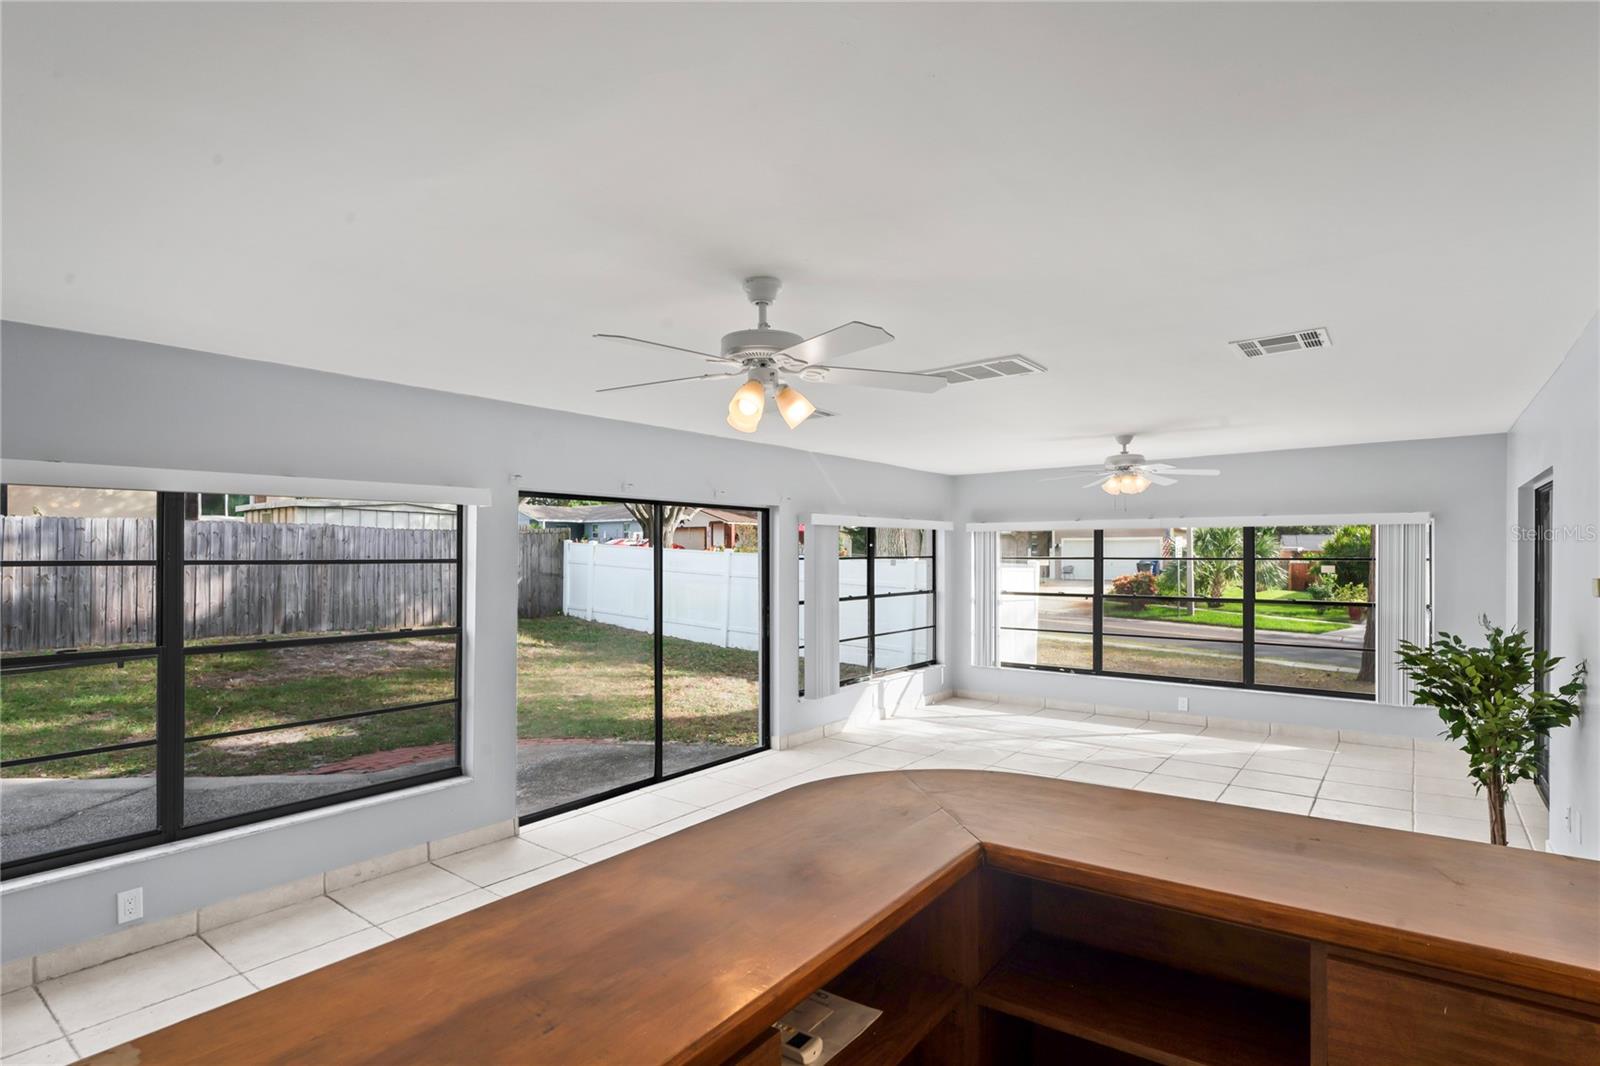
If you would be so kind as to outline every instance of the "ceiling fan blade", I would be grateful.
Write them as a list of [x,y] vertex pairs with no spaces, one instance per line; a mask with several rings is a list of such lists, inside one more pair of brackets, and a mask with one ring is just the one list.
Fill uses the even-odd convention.
[[[946,380],[936,376],[913,373],[830,366],[817,366],[818,375],[814,380],[818,383],[873,387],[920,393],[930,393],[938,391],[950,383]],[[814,379],[802,377],[802,381]]]
[[1081,487],[1086,489],[1096,487],[1100,485],[1113,475],[1109,472],[1082,486]]
[[1141,466],[1146,471],[1152,471],[1164,474],[1174,474],[1200,476],[1216,476],[1221,472],[1216,469],[1192,468],[1181,468],[1164,463],[1146,463]]
[[727,379],[742,376],[743,370],[721,373],[717,373],[661,380],[597,389],[596,393],[604,393],[621,391],[687,381],[716,380]]
[[1178,483],[1176,479],[1147,470],[1145,470],[1142,475],[1152,483],[1157,485],[1168,486],[1173,485]]
[[1040,482],[1051,482],[1065,480],[1071,480],[1085,473],[1098,473],[1103,476],[1106,472],[1103,466],[1084,466],[1076,468],[1068,468],[1056,475],[1039,479]]
[[593,334],[596,339],[603,339],[636,346],[666,350],[698,356],[709,361],[734,365],[742,365],[736,360],[699,351],[623,335],[605,334]]
[[894,339],[892,334],[880,327],[858,321],[851,321],[798,343],[776,354],[789,356],[811,365],[818,365],[861,350],[886,343]]

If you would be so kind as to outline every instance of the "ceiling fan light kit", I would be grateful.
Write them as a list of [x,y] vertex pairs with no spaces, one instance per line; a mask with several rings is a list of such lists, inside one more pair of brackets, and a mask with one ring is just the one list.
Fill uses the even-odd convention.
[[751,433],[755,431],[764,412],[765,404],[765,386],[753,377],[736,390],[729,402],[727,420],[729,425],[740,432]]
[[816,411],[815,405],[795,388],[785,384],[777,393],[775,398],[780,414],[791,429],[796,428]]
[[758,309],[758,323],[754,329],[737,330],[722,336],[719,355],[617,334],[594,334],[599,339],[692,355],[725,368],[720,372],[600,389],[603,393],[682,382],[747,377],[729,402],[727,423],[738,432],[754,433],[765,410],[766,393],[771,392],[782,418],[794,430],[818,410],[812,402],[785,380],[785,376],[808,381],[926,393],[941,390],[949,381],[933,375],[834,366],[834,359],[893,340],[893,336],[880,327],[855,320],[808,338],[770,327],[766,313],[781,287],[781,280],[761,274],[744,280],[745,295]]
[[1140,472],[1127,472],[1114,475],[1105,479],[1101,484],[1101,488],[1107,493],[1113,495],[1134,495],[1144,492],[1152,482]]
[[1069,479],[1094,470],[1098,477],[1081,487],[1085,489],[1099,487],[1109,495],[1138,495],[1154,484],[1164,486],[1177,484],[1180,476],[1217,476],[1220,472],[1215,469],[1179,468],[1163,463],[1148,463],[1144,455],[1130,452],[1128,446],[1133,438],[1133,434],[1122,434],[1115,437],[1122,450],[1107,457],[1101,466],[1077,468],[1039,480],[1045,482]]

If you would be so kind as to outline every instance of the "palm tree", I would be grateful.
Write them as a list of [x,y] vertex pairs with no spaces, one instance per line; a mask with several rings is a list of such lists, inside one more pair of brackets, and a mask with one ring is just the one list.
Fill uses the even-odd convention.
[[[1209,606],[1218,606],[1229,585],[1243,583],[1243,530],[1235,527],[1208,527],[1193,530],[1196,586],[1205,589]],[[1256,588],[1275,588],[1282,584],[1284,572],[1279,560],[1280,544],[1276,529],[1258,529],[1255,534]]]
[[1193,552],[1197,587],[1205,589],[1209,606],[1218,606],[1228,584],[1242,581],[1242,529],[1227,527],[1196,528],[1193,532]]

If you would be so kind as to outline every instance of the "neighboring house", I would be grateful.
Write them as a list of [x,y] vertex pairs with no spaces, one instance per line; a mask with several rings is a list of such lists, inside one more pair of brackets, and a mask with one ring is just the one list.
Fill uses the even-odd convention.
[[694,511],[677,529],[673,538],[674,546],[687,549],[733,549],[742,544],[755,545],[758,537],[758,519],[754,514],[710,508],[701,508]]
[[1332,531],[1317,533],[1282,534],[1279,539],[1281,555],[1285,557],[1297,557],[1308,551],[1315,552],[1321,551],[1326,542],[1332,535]]
[[257,497],[249,503],[232,507],[233,515],[251,523],[331,524],[375,528],[424,529],[455,529],[457,509],[450,505],[287,497]]
[[[554,529],[567,529],[574,541],[647,540],[643,527],[624,504],[599,504],[564,506],[541,504],[524,501],[518,506],[519,525]],[[691,550],[731,549],[743,544],[754,544],[758,535],[758,519],[754,514],[710,508],[696,508],[679,524],[672,539],[672,546]]]
[[567,506],[540,504],[524,501],[518,507],[519,524],[549,529],[566,529],[574,541],[638,540],[644,537],[644,529],[624,504],[598,504]]
[[[1074,530],[1006,533],[1001,549],[1010,564],[1021,558],[1039,558],[1040,579],[1049,581],[1093,583],[1094,544],[1092,534]],[[1138,571],[1159,572],[1163,559],[1171,556],[1163,548],[1165,541],[1181,547],[1185,536],[1183,530],[1111,528],[1104,531],[1105,551],[1104,577],[1108,580]]]

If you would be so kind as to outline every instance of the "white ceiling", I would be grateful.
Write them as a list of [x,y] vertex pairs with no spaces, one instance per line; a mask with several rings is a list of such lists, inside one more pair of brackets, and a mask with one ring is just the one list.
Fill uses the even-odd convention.
[[[754,324],[738,280],[759,271],[786,279],[773,324],[807,336],[852,318],[885,325],[898,341],[852,359],[857,365],[909,371],[1020,351],[1049,367],[1045,377],[951,387],[931,398],[819,385],[806,391],[841,416],[791,432],[769,415],[761,440],[950,473],[1095,461],[1125,429],[1152,458],[1505,430],[1596,311],[1600,101],[1596,4],[902,5],[8,5],[4,7],[4,309],[5,317],[728,436],[724,382],[598,397],[595,387],[702,372],[695,359],[613,347],[588,335],[607,330],[711,349],[722,332]],[[1245,363],[1226,341],[1317,325],[1332,331],[1331,352]]]

